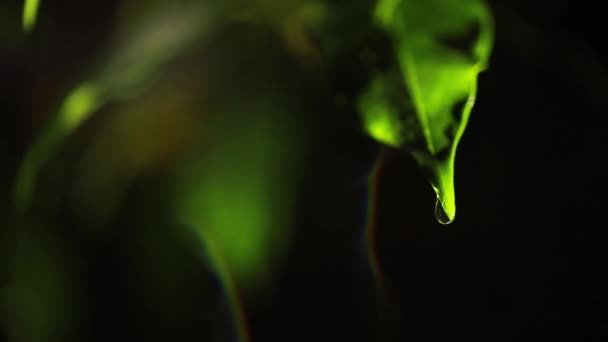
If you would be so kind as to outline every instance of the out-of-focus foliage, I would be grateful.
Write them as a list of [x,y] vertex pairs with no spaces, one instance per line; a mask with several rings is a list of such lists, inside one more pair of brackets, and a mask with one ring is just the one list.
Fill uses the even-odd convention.
[[92,113],[103,103],[100,91],[96,85],[85,83],[76,88],[65,100],[58,114],[49,124],[47,128],[36,140],[29,150],[23,161],[16,185],[15,194],[15,198],[17,207],[24,210],[29,201],[35,182],[36,177],[39,169],[48,159],[52,157],[56,149],[60,147],[63,140],[74,130]]
[[[296,158],[293,153],[298,153],[296,135],[285,122],[285,117],[293,113],[276,115],[276,111],[287,110],[274,104],[257,106],[255,102],[244,99],[249,108],[244,108],[239,104],[220,113],[219,117],[241,117],[238,122],[222,119],[208,125],[205,130],[208,139],[218,142],[206,148],[204,154],[195,153],[179,172],[175,185],[175,216],[196,231],[207,251],[212,253],[207,257],[223,265],[240,283],[252,287],[269,277],[270,268],[288,237],[293,200],[295,176],[291,160]],[[238,111],[245,113],[239,116]]]
[[24,3],[22,22],[23,28],[26,31],[31,31],[35,27],[37,16],[39,6],[40,2],[39,0],[25,0]]
[[[133,236],[142,236],[144,247],[135,243],[130,253],[133,263],[149,268],[134,272],[144,302],[160,310],[176,310],[190,298],[181,292],[198,288],[159,280],[169,273],[186,283],[190,277],[165,259],[165,266],[153,270],[155,262],[173,254],[169,251],[155,251],[163,243],[146,241],[181,234],[163,229],[189,230],[197,256],[218,274],[235,312],[238,308],[236,289],[262,289],[280,263],[297,222],[294,210],[298,196],[298,180],[308,156],[301,137],[305,121],[314,116],[303,103],[311,100],[295,75],[315,74],[310,80],[326,98],[334,98],[339,91],[326,84],[333,78],[331,67],[340,64],[345,50],[359,51],[362,38],[371,28],[390,38],[389,53],[395,54],[397,63],[345,87],[357,88],[341,102],[357,102],[366,132],[384,144],[411,150],[421,166],[432,174],[432,181],[450,219],[454,217],[453,169],[456,147],[465,127],[474,99],[477,74],[485,67],[491,43],[490,17],[481,1],[363,1],[359,2],[255,0],[201,1],[132,0],[119,2],[115,15],[109,19],[106,37],[80,75],[69,79],[66,91],[39,115],[46,119],[25,150],[14,184],[14,200],[20,216],[41,215],[79,230],[135,226]],[[26,312],[22,322],[2,319],[10,329],[21,329],[14,336],[47,342],[73,322],[71,292],[70,262],[43,238],[41,242],[29,235],[20,249],[12,281],[6,291],[7,309]],[[23,29],[31,32],[36,22],[38,1],[25,1],[23,11]],[[475,35],[462,47],[452,41],[472,31]],[[32,33],[34,38],[44,37],[44,19]],[[186,270],[195,270],[200,264],[183,262]],[[154,298],[154,289],[165,289],[167,295]],[[332,120],[316,117],[316,123],[323,125]],[[174,264],[188,259],[188,255],[178,255]],[[85,236],[105,233],[78,231]],[[26,328],[37,336],[24,336]],[[154,189],[140,190],[142,183]]]
[[394,44],[393,48],[399,64],[377,74],[359,100],[359,106],[367,132],[376,139],[391,146],[410,150],[418,162],[430,175],[430,179],[449,221],[453,220],[456,212],[454,185],[454,163],[458,144],[466,127],[475,99],[477,87],[477,75],[486,68],[492,47],[493,31],[491,16],[482,0],[434,0],[426,1],[404,0],[380,0],[374,13],[377,24],[389,32]]
[[[157,1],[127,2],[121,7],[106,53],[100,55],[98,65],[91,66],[89,76],[68,94],[55,115],[51,115],[47,124],[27,152],[18,175],[15,192],[17,207],[24,211],[29,208],[40,170],[62,147],[71,136],[97,112],[107,117],[81,159],[78,178],[74,182],[76,197],[85,214],[100,219],[111,214],[120,201],[129,185],[138,175],[159,167],[169,174],[173,188],[175,222],[186,224],[197,232],[204,250],[217,252],[210,258],[227,266],[231,275],[251,286],[263,278],[288,233],[287,226],[293,194],[292,185],[294,170],[285,162],[295,155],[295,132],[286,131],[284,122],[295,114],[272,114],[288,110],[285,99],[269,93],[259,95],[269,104],[258,108],[249,101],[235,102],[221,113],[206,112],[218,99],[199,100],[202,85],[212,81],[185,76],[171,64],[175,59],[187,57],[192,51],[213,43],[212,33],[233,22],[251,22],[269,24],[279,32],[288,31],[295,19],[316,20],[321,10],[316,5],[296,2],[280,5],[273,1],[265,1],[241,8],[230,2],[183,1],[167,3]],[[283,36],[285,46],[297,50],[304,47],[302,41],[291,41],[291,32]],[[197,75],[206,75],[203,63]],[[103,110],[109,106],[116,109]]]
[[58,113],[50,118],[46,129],[41,133],[25,156],[16,184],[16,202],[18,207],[24,208],[28,205],[39,169],[56,151],[67,137],[105,103],[133,98],[145,90],[159,74],[158,70],[174,58],[187,52],[196,39],[200,39],[211,26],[213,19],[206,11],[206,2],[195,1],[175,2],[165,4],[154,1],[149,1],[144,4],[126,3],[116,25],[116,30],[111,40],[111,47],[106,56],[100,56],[99,66],[92,67],[89,79],[78,85],[67,95]]
[[71,341],[77,333],[77,328],[82,322],[79,310],[81,304],[80,286],[75,276],[78,272],[78,261],[73,259],[69,253],[70,249],[59,240],[50,236],[44,231],[49,227],[43,227],[35,232],[30,231],[22,235],[18,245],[14,248],[15,254],[12,259],[11,275],[0,293],[0,315],[1,319],[0,324],[15,341],[49,341],[64,340]]

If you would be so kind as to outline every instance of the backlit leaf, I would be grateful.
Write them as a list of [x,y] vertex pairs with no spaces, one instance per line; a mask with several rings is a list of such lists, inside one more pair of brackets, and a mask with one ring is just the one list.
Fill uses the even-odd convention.
[[446,223],[453,221],[456,211],[454,185],[454,164],[457,147],[466,127],[476,96],[478,74],[487,67],[493,39],[492,16],[482,0],[431,0],[425,1],[403,0],[380,0],[375,11],[376,24],[388,32],[392,40],[397,63],[385,70],[377,72],[359,98],[359,107],[367,133],[384,144],[410,151],[419,164],[428,174],[433,187],[447,217],[441,222]]

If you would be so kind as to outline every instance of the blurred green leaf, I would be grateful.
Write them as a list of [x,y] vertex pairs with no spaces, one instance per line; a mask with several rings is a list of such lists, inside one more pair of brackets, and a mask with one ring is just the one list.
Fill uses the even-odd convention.
[[[218,123],[207,123],[207,139],[214,141],[212,146],[205,147],[205,154],[195,153],[175,178],[175,216],[194,229],[204,245],[213,263],[247,288],[255,287],[266,280],[290,233],[290,222],[294,188],[293,152],[297,145],[294,139],[295,132],[290,132],[284,122],[290,116],[272,113],[281,110],[270,105],[255,109],[235,108],[224,114]],[[241,112],[239,120],[233,120],[237,111]],[[248,106],[256,106],[243,100]]]
[[493,26],[490,13],[482,0],[431,0],[425,1],[403,0],[380,0],[377,5],[375,15],[377,25],[388,31],[393,42],[397,65],[376,73],[359,99],[359,107],[367,133],[381,142],[394,147],[409,150],[420,165],[428,174],[446,217],[439,220],[448,223],[454,219],[456,211],[454,184],[454,164],[457,147],[466,127],[476,96],[478,74],[486,68],[491,50],[493,38]]
[[36,23],[40,0],[25,0],[24,2],[22,22],[23,28],[25,32],[33,31]]
[[[143,6],[128,7],[134,2],[127,3],[121,12],[123,16],[116,24],[116,30],[111,38],[111,48],[96,68],[91,68],[87,80],[75,86],[65,97],[57,112],[49,117],[48,121],[29,147],[20,166],[15,185],[15,204],[21,210],[25,210],[30,204],[38,173],[45,164],[57,151],[74,131],[107,103],[131,99],[144,92],[162,75],[162,66],[191,49],[194,41],[203,40],[213,26],[212,14],[206,12],[206,2],[190,1],[188,7],[180,2],[173,3],[157,2],[150,0]],[[26,13],[35,12],[35,1],[27,1],[24,11],[24,21]]]

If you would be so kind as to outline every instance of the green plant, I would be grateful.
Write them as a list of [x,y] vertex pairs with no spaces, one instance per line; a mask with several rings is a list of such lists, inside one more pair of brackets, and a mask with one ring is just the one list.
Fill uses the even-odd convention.
[[398,65],[375,76],[360,98],[359,105],[365,128],[372,137],[388,145],[409,150],[422,168],[427,171],[438,199],[437,218],[442,223],[450,223],[456,215],[456,200],[454,186],[454,169],[457,147],[466,127],[477,94],[477,75],[487,67],[492,45],[493,31],[491,16],[483,1],[479,0],[462,1],[440,0],[421,1],[407,0],[380,0],[377,5],[375,13],[376,23],[389,32],[394,44],[394,52],[397,56]]

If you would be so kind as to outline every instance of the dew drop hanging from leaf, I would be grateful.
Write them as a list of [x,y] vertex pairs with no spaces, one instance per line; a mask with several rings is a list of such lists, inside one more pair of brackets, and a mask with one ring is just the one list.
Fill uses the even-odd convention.
[[438,196],[436,201],[435,208],[435,217],[439,223],[443,224],[445,225],[450,224],[453,222],[453,218],[450,218],[444,209],[441,201]]
[[380,0],[375,9],[375,24],[390,34],[397,63],[374,76],[358,98],[358,106],[366,133],[386,145],[409,151],[426,173],[437,195],[436,217],[440,223],[447,224],[454,220],[456,212],[454,181],[454,166],[457,147],[466,127],[476,96],[478,74],[487,67],[493,41],[493,25],[490,12],[482,0]]

